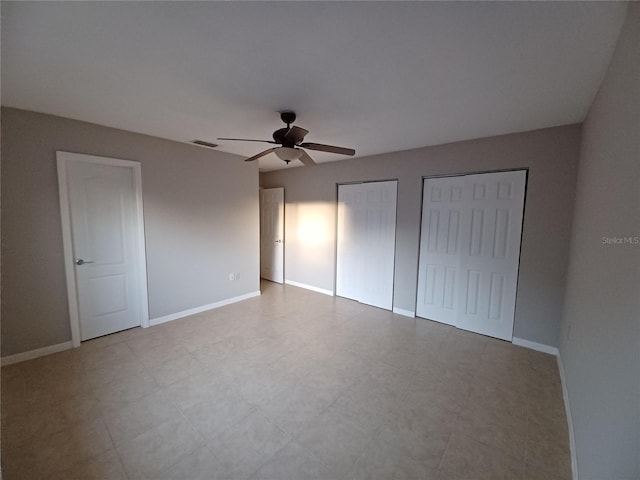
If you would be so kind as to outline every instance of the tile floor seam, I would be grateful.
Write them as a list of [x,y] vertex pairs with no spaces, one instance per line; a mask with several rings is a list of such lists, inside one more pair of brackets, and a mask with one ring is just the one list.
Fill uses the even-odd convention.
[[[157,473],[161,474],[169,470],[174,466],[199,448],[206,445],[206,441],[200,434],[182,414],[183,413],[179,411],[183,418],[182,418],[194,432],[194,433],[200,437],[200,440],[203,440],[203,444],[195,447],[191,450],[185,452],[178,457],[174,462],[170,464],[166,467],[160,472]],[[133,440],[147,433],[152,430],[156,429],[169,423],[175,421],[175,419],[169,419],[162,422],[148,430],[133,438],[128,440],[121,443],[120,447],[125,443]],[[119,457],[126,475],[129,480],[129,473],[125,467],[125,463],[120,456],[119,447],[116,451]],[[147,475],[143,474],[142,479],[147,480]]]
[[264,466],[268,464],[272,459],[276,458],[278,454],[282,451],[289,445],[294,442],[294,439],[290,439],[290,441],[280,448],[273,454],[268,458],[266,459],[261,463],[259,465],[255,471],[246,479],[249,480],[253,480],[254,478]]
[[[153,376],[148,370],[147,366],[142,362],[140,361],[136,355],[134,350],[133,349],[128,343],[126,340],[122,342],[119,343],[125,343],[129,349],[136,358],[138,362],[142,367],[142,370],[150,377],[152,378],[158,387],[157,382]],[[149,328],[153,328],[151,327],[147,327],[147,331]]]
[[[371,436],[370,440],[366,444],[356,459],[352,464],[350,468],[346,473],[348,475],[356,466],[359,460],[365,456],[367,452],[366,451],[369,446],[377,439],[377,435],[382,427],[380,425],[376,430]],[[387,444],[390,444],[383,439],[382,441]],[[346,475],[345,479],[349,478]]]
[[101,417],[106,430],[111,442],[113,451],[116,451],[116,443],[110,430],[107,422],[105,418],[104,419],[104,415],[101,411]]
[[[178,406],[174,405],[173,405],[180,415],[183,421],[185,421],[190,428],[201,438],[206,445],[208,440],[204,435],[203,436],[200,432],[191,422],[182,410]],[[170,421],[169,419],[167,422]]]
[[119,451],[114,445],[113,449],[121,466],[122,472],[124,473],[125,479],[126,480],[131,480],[126,468],[125,467],[123,459],[122,459]]
[[436,472],[440,472],[440,470],[444,461],[446,455],[450,447],[454,432],[451,432],[451,433],[447,442],[447,445],[444,450],[440,458],[440,460],[437,467],[436,468]]

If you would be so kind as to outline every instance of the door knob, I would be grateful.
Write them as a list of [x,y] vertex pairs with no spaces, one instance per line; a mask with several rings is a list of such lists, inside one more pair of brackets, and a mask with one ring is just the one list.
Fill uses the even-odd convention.
[[82,265],[91,263],[95,263],[92,261],[86,261],[82,259],[77,259],[75,262],[76,265]]

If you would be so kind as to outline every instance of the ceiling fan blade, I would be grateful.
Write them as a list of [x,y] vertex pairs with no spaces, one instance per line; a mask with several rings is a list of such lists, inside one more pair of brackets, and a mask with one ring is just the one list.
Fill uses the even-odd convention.
[[284,137],[285,142],[290,142],[295,145],[301,142],[308,133],[308,130],[296,126],[292,126],[289,130]]
[[253,161],[271,153],[275,150],[276,150],[277,147],[275,147],[266,150],[260,153],[244,160],[247,162]]
[[274,144],[278,144],[276,142],[267,140],[248,139],[232,138],[217,138],[217,140],[239,141],[258,142]]
[[305,148],[313,150],[326,152],[339,154],[352,156],[355,155],[355,150],[353,149],[335,146],[313,143],[306,142],[299,145],[299,147]]
[[306,166],[316,166],[316,162],[303,150],[299,150],[302,152],[300,157],[299,158],[300,161]]

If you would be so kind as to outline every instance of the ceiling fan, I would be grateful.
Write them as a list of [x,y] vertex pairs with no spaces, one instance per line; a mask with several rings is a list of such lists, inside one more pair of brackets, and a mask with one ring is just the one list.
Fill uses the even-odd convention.
[[260,142],[281,145],[266,150],[245,160],[247,162],[256,160],[273,152],[282,160],[287,164],[294,160],[299,160],[306,166],[312,166],[316,164],[304,149],[320,151],[352,156],[356,153],[354,149],[307,142],[303,142],[304,138],[309,132],[305,129],[291,125],[296,119],[296,114],[291,111],[285,111],[280,113],[280,117],[287,126],[276,130],[273,134],[273,141],[269,140],[242,139],[236,138],[218,138],[218,140],[243,141]]

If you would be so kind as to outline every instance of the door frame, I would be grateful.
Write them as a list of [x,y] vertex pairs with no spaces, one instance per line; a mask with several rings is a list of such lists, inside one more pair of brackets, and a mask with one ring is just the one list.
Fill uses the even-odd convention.
[[149,328],[148,288],[147,283],[146,252],[145,244],[141,170],[141,164],[135,161],[125,160],[61,151],[56,151],[60,207],[65,268],[69,313],[73,347],[78,347],[81,343],[79,308],[77,292],[76,272],[74,265],[73,242],[68,188],[67,167],[70,162],[82,162],[110,166],[130,168],[132,172],[135,201],[135,210],[134,214],[136,225],[135,239],[138,252],[138,282],[141,293],[140,297],[142,317],[141,322],[141,328]]

